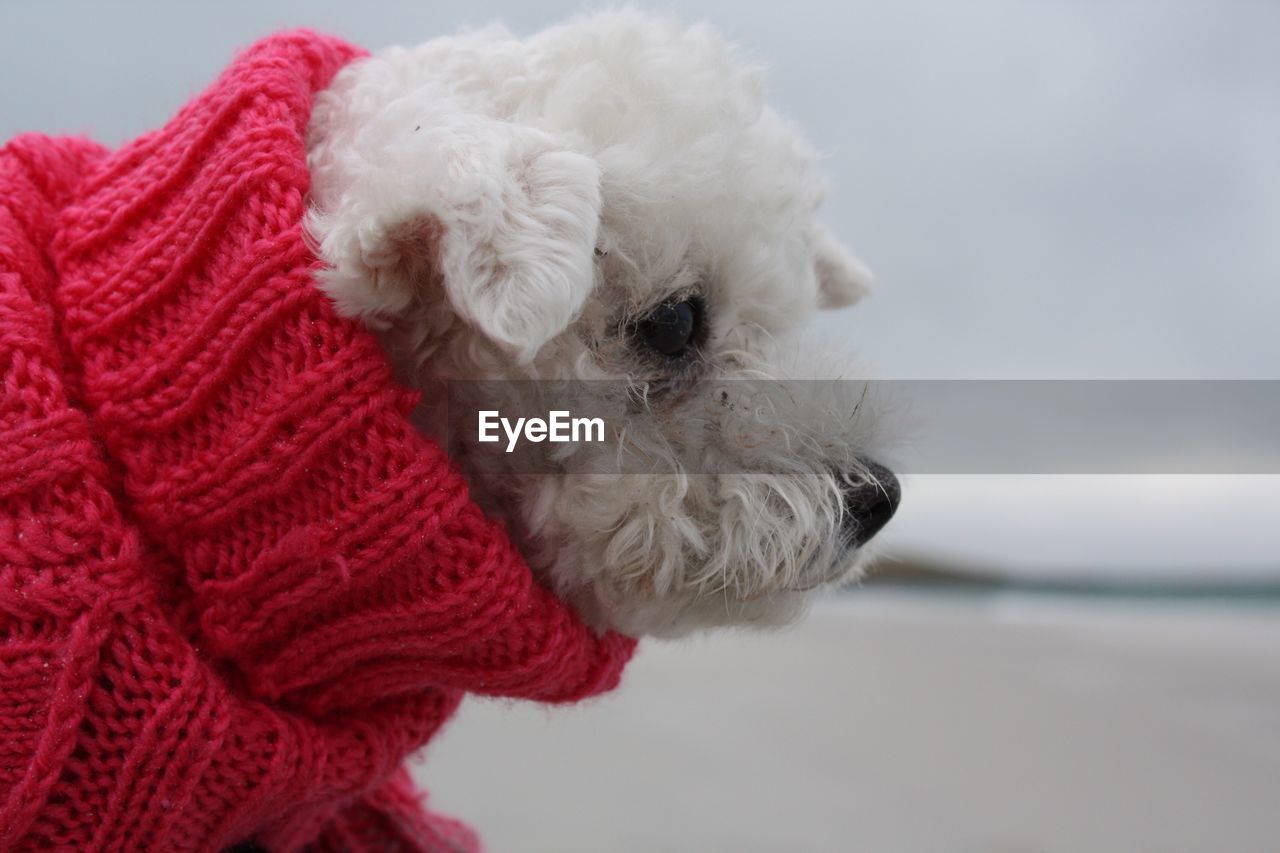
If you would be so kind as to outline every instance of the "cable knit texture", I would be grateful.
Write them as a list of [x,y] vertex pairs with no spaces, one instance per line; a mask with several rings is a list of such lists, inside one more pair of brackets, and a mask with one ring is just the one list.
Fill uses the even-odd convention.
[[471,850],[478,844],[466,827],[423,810],[401,761],[434,734],[466,692],[566,703],[613,688],[634,645],[627,637],[595,634],[539,585],[500,527],[484,517],[438,447],[414,432],[406,418],[417,397],[396,384],[373,336],[336,314],[311,281],[317,264],[301,231],[307,191],[304,134],[314,93],[359,52],[337,40],[297,31],[257,43],[166,126],[112,153],[86,140],[23,135],[0,152],[0,850],[215,850],[248,840],[269,850]]

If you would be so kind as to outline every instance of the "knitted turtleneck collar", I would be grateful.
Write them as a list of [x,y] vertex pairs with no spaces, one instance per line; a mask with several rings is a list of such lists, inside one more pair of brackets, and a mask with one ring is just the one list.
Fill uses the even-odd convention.
[[0,150],[0,382],[0,720],[0,847],[213,849],[250,838],[270,849],[468,849],[475,841],[460,825],[419,812],[398,763],[432,735],[466,691],[563,703],[613,688],[634,645],[627,637],[595,634],[538,584],[499,526],[485,518],[439,448],[413,431],[407,416],[417,398],[397,385],[372,335],[336,314],[311,281],[316,264],[302,237],[308,180],[303,138],[314,93],[359,52],[332,39],[301,31],[267,39],[248,51],[165,127],[111,153],[85,141],[22,136]]

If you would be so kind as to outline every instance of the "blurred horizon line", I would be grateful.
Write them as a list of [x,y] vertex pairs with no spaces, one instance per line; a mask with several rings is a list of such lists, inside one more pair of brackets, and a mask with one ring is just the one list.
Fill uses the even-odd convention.
[[1116,567],[1106,573],[1093,565],[1085,572],[1078,566],[1064,565],[1058,568],[1038,570],[1033,576],[1012,569],[980,568],[968,562],[924,555],[918,552],[901,551],[881,556],[869,567],[862,581],[839,588],[842,593],[867,588],[921,589],[974,592],[1015,592],[1131,598],[1270,600],[1280,603],[1280,563],[1273,574],[1259,577],[1258,567],[1205,568],[1180,570],[1177,574],[1143,575]]

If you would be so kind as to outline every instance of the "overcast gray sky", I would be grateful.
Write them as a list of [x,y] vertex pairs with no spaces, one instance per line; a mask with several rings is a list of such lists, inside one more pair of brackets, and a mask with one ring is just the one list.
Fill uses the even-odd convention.
[[[878,291],[864,305],[823,318],[818,329],[834,346],[851,347],[884,377],[1280,378],[1280,4],[1270,2],[1014,0],[788,3],[719,1],[663,4],[688,19],[709,19],[770,67],[773,99],[827,155],[832,183],[828,221],[878,273]],[[337,33],[371,49],[444,35],[460,26],[502,19],[518,32],[531,32],[584,6],[558,2],[313,2],[216,4],[48,2],[0,6],[0,138],[23,130],[86,132],[114,144],[157,124],[216,74],[237,47],[284,25],[307,25]],[[1280,504],[1280,479],[1203,477],[1132,480],[917,478],[890,537],[903,547],[1021,566],[1280,566],[1280,538],[1271,520]]]

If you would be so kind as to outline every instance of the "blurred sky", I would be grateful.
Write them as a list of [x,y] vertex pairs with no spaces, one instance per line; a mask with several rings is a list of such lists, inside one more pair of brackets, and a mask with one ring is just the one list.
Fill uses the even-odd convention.
[[[828,221],[876,271],[880,286],[867,303],[823,318],[818,330],[834,347],[851,348],[885,378],[1280,378],[1280,4],[1266,2],[1015,0],[789,3],[722,1],[662,5],[689,20],[708,19],[771,67],[772,98],[827,155],[832,185]],[[86,133],[115,144],[161,122],[229,60],[235,48],[284,25],[306,25],[335,32],[372,49],[444,35],[462,26],[501,19],[527,33],[585,7],[581,3],[533,2],[221,2],[216,4],[52,2],[0,6],[0,139],[24,130]],[[886,536],[890,547],[1029,571],[1082,568],[1094,571],[1245,570],[1280,576],[1280,477],[924,477],[910,481],[903,511]]]

